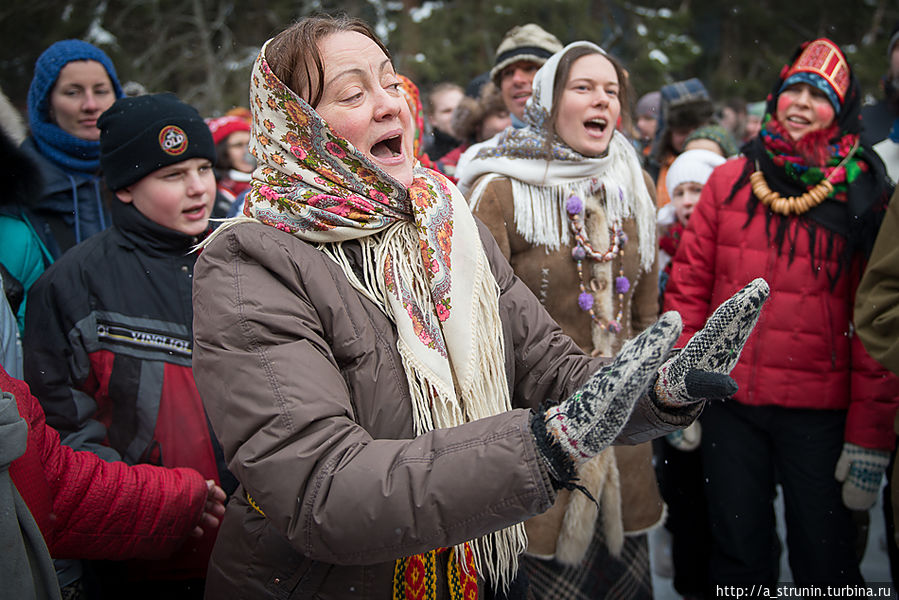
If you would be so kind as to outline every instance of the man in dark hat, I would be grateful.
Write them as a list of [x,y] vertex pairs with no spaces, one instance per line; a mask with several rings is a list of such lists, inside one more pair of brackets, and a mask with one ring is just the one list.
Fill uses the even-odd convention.
[[495,53],[495,63],[490,72],[490,78],[500,90],[504,102],[512,117],[513,126],[521,127],[525,104],[532,91],[532,82],[536,72],[552,54],[562,49],[562,45],[558,38],[537,25],[531,23],[514,27],[506,33]]

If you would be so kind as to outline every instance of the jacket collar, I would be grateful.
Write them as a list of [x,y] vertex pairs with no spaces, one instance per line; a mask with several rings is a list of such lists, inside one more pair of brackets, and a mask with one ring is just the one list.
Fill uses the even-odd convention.
[[125,245],[132,248],[139,248],[152,254],[165,255],[186,255],[206,236],[189,236],[158,224],[145,216],[131,204],[122,202],[117,199],[112,202],[111,212],[114,224],[125,240]]

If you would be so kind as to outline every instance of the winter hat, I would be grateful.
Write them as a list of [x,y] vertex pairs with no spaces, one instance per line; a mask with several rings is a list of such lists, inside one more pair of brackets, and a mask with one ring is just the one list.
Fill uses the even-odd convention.
[[661,91],[652,91],[640,97],[636,105],[636,109],[635,111],[636,117],[652,117],[658,120],[661,106]]
[[699,126],[714,113],[714,108],[709,95],[703,83],[697,77],[686,80],[663,86],[660,91],[661,103],[661,113],[660,126],[668,128],[686,125]]
[[97,125],[101,131],[100,142],[100,161],[107,185],[114,191],[124,188],[160,168],[192,158],[206,158],[214,163],[216,158],[215,147],[209,128],[194,108],[182,102],[173,94],[163,93],[119,99],[100,116]]
[[33,78],[30,85],[27,98],[27,105],[30,124],[33,128],[34,123],[49,123],[49,95],[59,76],[60,71],[70,62],[78,60],[93,60],[103,65],[111,80],[117,98],[121,98],[124,94],[111,59],[102,50],[91,44],[80,40],[70,39],[54,43],[40,55],[35,64]]
[[725,158],[712,151],[703,149],[695,149],[683,152],[677,157],[668,170],[665,181],[669,196],[673,197],[674,191],[680,183],[695,182],[704,185],[715,168],[727,161]]
[[124,94],[111,59],[99,48],[81,40],[69,39],[54,43],[41,54],[35,63],[34,72],[27,96],[27,108],[29,127],[35,143],[42,154],[53,162],[67,170],[91,173],[98,169],[99,144],[95,141],[78,138],[61,129],[51,118],[49,97],[62,69],[70,62],[80,60],[93,60],[103,65],[111,81],[116,98],[122,98]]
[[737,143],[732,134],[721,125],[713,124],[698,127],[686,137],[684,142],[684,146],[697,139],[706,139],[715,142],[721,149],[724,156],[728,157],[736,155],[739,151]]
[[782,92],[788,87],[797,83],[807,83],[824,92],[830,101],[836,113],[839,114],[850,84],[850,72],[848,64],[842,52],[836,44],[827,38],[819,38],[809,43],[802,51],[797,59],[786,73],[778,94]]
[[525,25],[514,27],[506,33],[495,53],[495,64],[490,73],[490,79],[499,87],[499,74],[506,66],[519,61],[528,61],[542,65],[553,54],[562,49],[562,43],[552,34],[547,32],[536,24],[530,23]]
[[766,101],[759,101],[747,104],[747,115],[762,119],[764,117],[766,106]]
[[232,133],[240,131],[251,131],[250,122],[237,116],[223,116],[223,117],[207,119],[206,121],[212,135],[214,144],[217,145],[228,137]]

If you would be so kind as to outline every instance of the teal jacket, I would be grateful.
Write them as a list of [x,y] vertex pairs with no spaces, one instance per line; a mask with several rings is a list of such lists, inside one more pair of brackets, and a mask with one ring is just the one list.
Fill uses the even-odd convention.
[[32,212],[31,205],[35,200],[41,197],[44,181],[39,165],[24,150],[20,148],[4,133],[0,133],[0,159],[6,168],[0,171],[0,242],[0,261],[10,274],[23,285],[26,295],[17,311],[17,319],[20,332],[24,331],[24,313],[28,289],[54,260],[54,256],[48,245],[48,241],[41,236],[42,225],[40,219]]

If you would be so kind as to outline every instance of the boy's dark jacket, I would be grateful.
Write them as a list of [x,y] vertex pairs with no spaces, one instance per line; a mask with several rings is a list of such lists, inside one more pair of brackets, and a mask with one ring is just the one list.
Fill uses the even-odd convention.
[[[114,226],[74,247],[52,266],[35,282],[27,301],[25,339],[25,378],[46,412],[48,424],[59,430],[64,443],[76,449],[91,450],[108,460],[122,460],[129,464],[145,463],[174,467],[192,467],[227,490],[234,488],[210,428],[192,374],[192,277],[196,254],[190,251],[198,240],[151,222],[129,203],[113,203]],[[170,561],[140,568],[151,578],[203,577],[214,536],[200,538],[201,549],[189,544]]]

